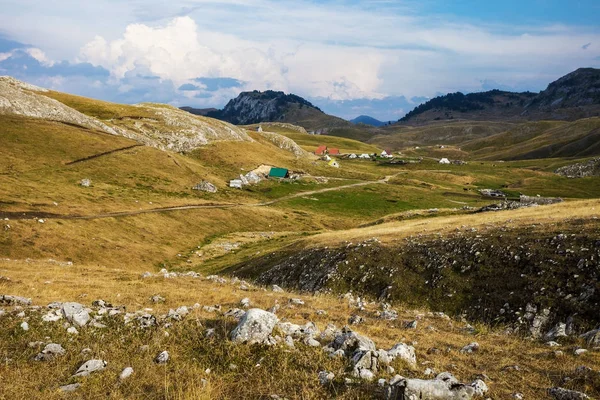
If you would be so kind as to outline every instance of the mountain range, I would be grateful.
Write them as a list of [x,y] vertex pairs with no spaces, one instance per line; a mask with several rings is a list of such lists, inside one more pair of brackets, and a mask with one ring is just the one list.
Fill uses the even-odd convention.
[[[539,93],[525,92],[513,92],[497,90],[465,94],[457,92],[434,98],[419,105],[397,122],[402,125],[420,125],[440,121],[470,120],[475,121],[519,121],[560,120],[573,121],[584,117],[600,116],[600,69],[588,68],[580,68],[551,83],[545,90]],[[222,110],[182,108],[195,114],[211,117],[239,125],[244,125],[262,122],[284,122],[303,126],[306,130],[362,139],[368,135],[360,132],[361,124],[380,127],[386,124],[367,116],[360,116],[350,122],[325,113],[308,101],[296,95],[273,91],[242,92],[237,98],[230,100]]]

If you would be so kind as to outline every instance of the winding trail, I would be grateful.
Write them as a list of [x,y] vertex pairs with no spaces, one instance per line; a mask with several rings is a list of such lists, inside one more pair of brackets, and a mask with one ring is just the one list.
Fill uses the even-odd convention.
[[36,218],[51,219],[76,220],[85,220],[109,218],[132,216],[144,214],[201,209],[223,209],[249,207],[263,207],[268,206],[295,198],[333,191],[375,184],[386,184],[389,180],[397,175],[389,175],[382,179],[374,181],[368,181],[333,187],[296,193],[272,200],[258,203],[221,203],[197,204],[178,206],[155,208],[132,211],[122,211],[89,215],[79,215],[69,214],[65,215],[40,212],[4,212],[0,211],[0,218],[7,218],[15,220],[19,220]]

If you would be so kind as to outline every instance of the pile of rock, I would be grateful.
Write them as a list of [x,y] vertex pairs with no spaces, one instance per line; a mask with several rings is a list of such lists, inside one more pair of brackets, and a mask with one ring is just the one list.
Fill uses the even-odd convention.
[[566,166],[557,169],[554,173],[564,176],[568,178],[582,178],[592,176],[600,176],[600,157],[584,162]]

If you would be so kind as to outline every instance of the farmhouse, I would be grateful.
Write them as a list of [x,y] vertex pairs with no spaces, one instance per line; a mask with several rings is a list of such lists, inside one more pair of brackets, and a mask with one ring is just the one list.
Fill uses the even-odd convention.
[[340,154],[340,150],[336,148],[332,148],[328,150],[328,154],[331,155],[338,155]]
[[369,159],[372,157],[368,154],[364,153],[359,156],[358,157],[358,158],[365,159]]
[[353,153],[351,154],[350,154],[348,158],[352,159],[356,159],[357,157],[357,155]]
[[440,158],[439,164],[450,164],[450,162],[448,158],[442,158],[441,160]]

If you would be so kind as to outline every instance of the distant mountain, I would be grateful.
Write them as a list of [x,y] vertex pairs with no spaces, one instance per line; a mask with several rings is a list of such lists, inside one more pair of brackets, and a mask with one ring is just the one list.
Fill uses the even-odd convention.
[[465,94],[459,92],[437,97],[418,106],[398,121],[403,123],[420,124],[434,121],[457,120],[497,121],[542,120],[571,120],[600,115],[600,69],[588,68],[581,68],[549,84],[547,89],[539,93],[524,92],[519,93],[495,90],[485,92]]
[[223,109],[208,111],[201,109],[181,108],[193,113],[206,111],[206,116],[229,122],[238,125],[246,125],[264,122],[283,122],[301,126],[308,130],[320,131],[324,133],[333,128],[352,126],[350,122],[324,113],[308,101],[294,94],[286,94],[281,91],[262,91],[243,92],[237,97],[229,101]]
[[387,122],[383,122],[376,119],[372,117],[364,115],[362,115],[358,117],[351,120],[350,121],[351,123],[356,124],[363,124],[378,127],[382,126],[387,124]]
[[210,108],[200,109],[191,107],[183,106],[185,107],[180,107],[181,110],[186,111],[192,114],[196,115],[205,116],[213,112],[219,111],[218,109],[214,108]]

